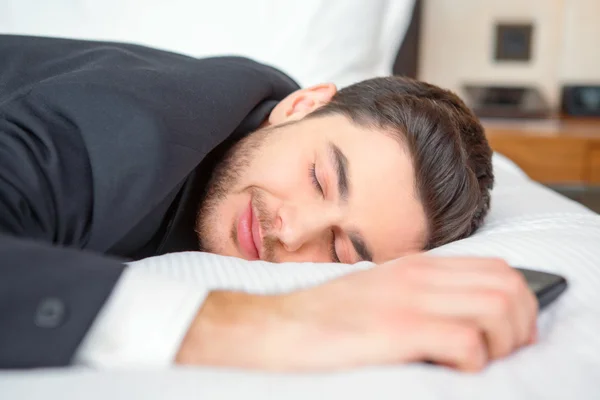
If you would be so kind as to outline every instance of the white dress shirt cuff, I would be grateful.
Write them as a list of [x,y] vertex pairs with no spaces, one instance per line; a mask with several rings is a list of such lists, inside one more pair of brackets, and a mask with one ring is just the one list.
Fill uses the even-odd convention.
[[190,325],[209,291],[197,283],[189,283],[167,277],[144,268],[130,266],[126,268],[109,298],[101,310],[76,353],[74,363],[96,367],[165,367],[171,364]]

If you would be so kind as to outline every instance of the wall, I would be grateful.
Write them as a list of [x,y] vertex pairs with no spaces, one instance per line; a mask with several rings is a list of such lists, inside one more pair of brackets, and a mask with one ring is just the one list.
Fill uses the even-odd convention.
[[589,82],[600,84],[600,0],[566,0],[565,4],[563,29],[564,29],[559,80],[569,82]]
[[[534,85],[538,87],[552,105],[556,106],[559,101],[561,82],[600,82],[600,52],[598,42],[600,38],[600,0],[426,0],[423,15],[422,45],[419,74],[420,78],[452,89],[462,94],[461,87],[464,83],[500,83]],[[534,26],[532,59],[529,63],[509,62],[494,63],[493,55],[494,26],[496,22],[532,22]]]

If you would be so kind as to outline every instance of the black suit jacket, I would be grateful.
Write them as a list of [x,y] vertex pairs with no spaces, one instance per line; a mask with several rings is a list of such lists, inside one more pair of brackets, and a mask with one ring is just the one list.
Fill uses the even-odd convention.
[[197,243],[193,227],[196,210],[209,169],[225,148],[244,134],[258,126],[278,101],[297,88],[296,83],[279,71],[244,58],[232,57],[197,59],[134,45],[15,36],[0,36],[0,367],[9,368],[64,365],[70,362],[78,346],[124,269],[123,260],[174,251],[196,249]]

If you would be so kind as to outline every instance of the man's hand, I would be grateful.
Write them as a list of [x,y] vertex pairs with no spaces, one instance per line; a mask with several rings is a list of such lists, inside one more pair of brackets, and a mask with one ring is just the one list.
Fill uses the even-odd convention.
[[327,370],[369,365],[430,361],[467,371],[481,370],[488,361],[504,357],[522,346],[535,341],[536,332],[537,302],[520,273],[509,267],[504,261],[484,258],[446,258],[426,256],[412,256],[386,263],[369,270],[353,273],[313,288],[284,295],[264,296],[232,292],[214,292],[209,295],[183,342],[176,359],[177,363],[277,370]]

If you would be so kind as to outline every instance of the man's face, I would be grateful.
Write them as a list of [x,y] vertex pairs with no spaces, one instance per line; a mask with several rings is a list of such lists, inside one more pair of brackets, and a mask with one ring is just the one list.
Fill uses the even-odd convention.
[[388,133],[356,126],[340,114],[303,120],[261,129],[236,144],[215,170],[209,186],[209,191],[200,209],[197,229],[200,237],[202,250],[223,255],[239,257],[249,260],[260,259],[273,262],[333,262],[354,263],[365,259],[379,263],[421,250],[426,232],[426,219],[415,190],[415,179],[410,157],[398,140]]

